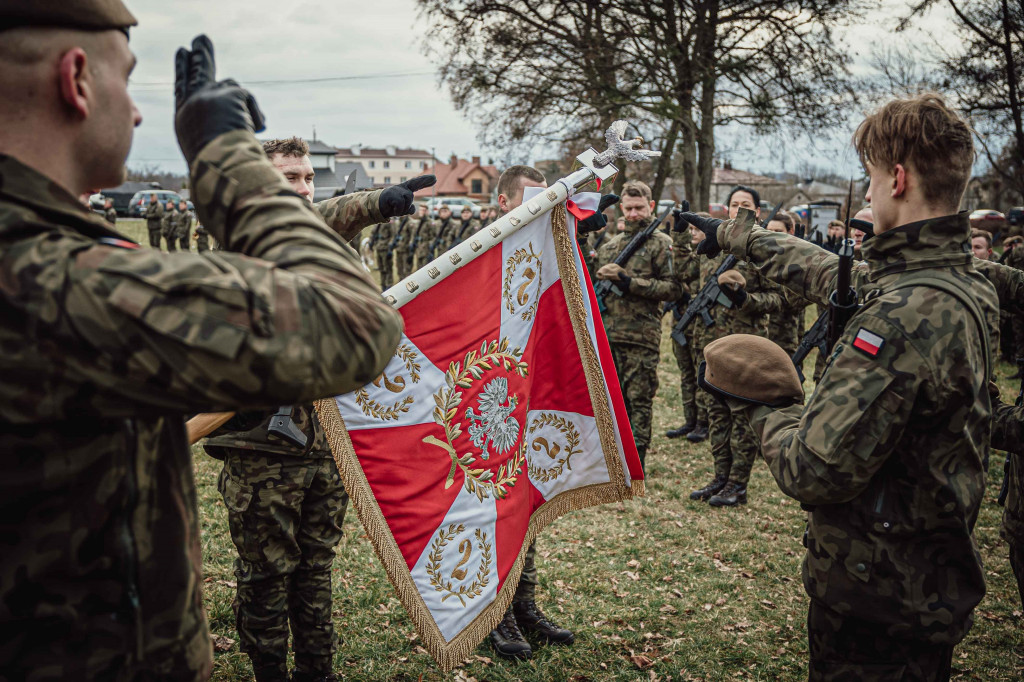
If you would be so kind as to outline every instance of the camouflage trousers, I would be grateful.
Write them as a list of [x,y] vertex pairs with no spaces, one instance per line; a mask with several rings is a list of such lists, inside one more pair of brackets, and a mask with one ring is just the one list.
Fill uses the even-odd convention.
[[749,480],[751,470],[760,448],[759,440],[746,418],[740,413],[733,413],[720,401],[709,396],[708,406],[709,422],[709,439],[714,461],[715,475],[745,486]]
[[1024,609],[1024,546],[1019,545],[1012,542],[1008,544],[1010,564],[1016,579],[1017,584],[1022,606]]
[[402,253],[401,253],[396,256],[396,263],[397,273],[399,280],[403,279],[413,272],[413,257],[406,255],[406,248],[401,248]]
[[375,259],[380,276],[380,280],[382,291],[385,291],[394,284],[393,265],[393,254],[388,254],[387,250],[376,250],[374,254]]
[[677,366],[680,371],[680,384],[684,423],[688,425],[698,422],[706,422],[707,416],[703,409],[703,405],[698,403],[698,388],[696,378],[697,363],[695,365],[695,355],[692,351],[693,346],[692,342],[684,347],[673,341],[671,345]]
[[812,600],[808,612],[809,682],[934,682],[948,680],[951,673],[952,645],[939,645],[924,641],[896,639],[885,634],[885,628],[873,623],[839,615],[820,602]]
[[636,445],[643,465],[651,437],[653,401],[658,388],[657,366],[659,359],[658,351],[634,344],[611,343],[610,347],[625,405]]
[[313,674],[330,673],[336,642],[332,620],[331,570],[348,499],[333,458],[314,459],[269,455],[243,450],[229,450],[217,485],[227,506],[231,536],[239,555],[234,562],[238,590],[233,604],[241,650],[249,656],[255,666],[285,674],[290,622],[296,669]]
[[161,245],[161,236],[162,234],[160,225],[158,223],[155,227],[151,225],[148,226],[149,243],[152,248],[159,250]]
[[536,543],[534,540],[528,548],[524,558],[524,565],[516,591],[513,598],[513,603],[530,602],[535,601],[536,589],[538,582],[535,560],[536,550]]

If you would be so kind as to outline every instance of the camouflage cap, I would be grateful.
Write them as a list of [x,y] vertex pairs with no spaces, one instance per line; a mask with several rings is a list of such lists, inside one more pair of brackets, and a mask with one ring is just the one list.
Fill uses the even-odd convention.
[[9,28],[28,26],[50,26],[89,30],[125,30],[129,27],[137,25],[137,21],[121,0],[0,0],[0,27]]
[[718,276],[717,280],[720,285],[728,285],[735,289],[738,289],[746,286],[746,280],[742,274],[734,269],[730,269]]
[[736,399],[749,403],[774,407],[783,407],[802,401],[804,397],[803,387],[792,360],[782,348],[767,338],[746,334],[732,334],[709,343],[704,350],[705,361],[701,363],[698,373],[698,382],[702,388],[719,397]]

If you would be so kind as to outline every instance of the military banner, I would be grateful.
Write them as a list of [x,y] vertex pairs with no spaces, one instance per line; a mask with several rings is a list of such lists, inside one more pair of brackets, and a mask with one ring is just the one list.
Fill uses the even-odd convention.
[[[596,504],[622,500],[643,492],[643,477],[596,303],[576,242],[574,213],[595,209],[598,194],[575,195],[571,214],[561,203],[402,306],[406,334],[383,374],[358,391],[316,404],[354,506],[427,650],[446,672],[459,664],[499,621],[511,602],[522,569],[526,548],[540,530],[565,513]],[[524,204],[543,190],[527,190]]]

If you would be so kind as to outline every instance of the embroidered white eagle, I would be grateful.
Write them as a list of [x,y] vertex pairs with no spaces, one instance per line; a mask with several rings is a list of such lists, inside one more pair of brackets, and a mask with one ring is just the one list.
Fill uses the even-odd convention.
[[481,457],[486,460],[491,454],[488,448],[489,442],[500,455],[508,452],[516,443],[519,430],[518,420],[511,416],[518,403],[517,396],[508,396],[508,383],[506,378],[499,377],[486,384],[477,398],[480,414],[476,414],[472,407],[466,409],[465,417],[470,420],[468,430],[472,443],[482,450]]

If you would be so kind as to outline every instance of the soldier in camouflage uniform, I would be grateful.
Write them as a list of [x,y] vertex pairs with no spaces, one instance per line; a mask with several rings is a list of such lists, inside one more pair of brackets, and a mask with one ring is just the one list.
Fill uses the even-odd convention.
[[[206,680],[212,671],[211,639],[203,607],[199,525],[192,459],[185,439],[184,414],[205,410],[232,410],[255,404],[304,403],[356,389],[381,373],[401,337],[402,318],[384,302],[352,252],[286,184],[266,158],[252,131],[263,126],[254,101],[237,85],[215,86],[212,47],[204,37],[178,53],[176,126],[200,217],[227,251],[203,256],[139,249],[75,199],[83,190],[119,184],[134,125],[142,122],[126,88],[133,61],[125,30],[137,22],[118,0],[66,0],[60,3],[0,3],[0,82],[34,98],[0,101],[0,249],[5,255],[0,276],[0,344],[0,429],[0,538],[0,676],[13,680]],[[56,157],[71,159],[50,178],[38,171]],[[98,150],[87,158],[65,154],[69,146]],[[76,69],[84,51],[94,68]]]
[[374,252],[374,257],[380,277],[381,290],[385,291],[393,285],[393,251],[389,251],[389,247],[394,236],[396,225],[393,221],[389,220],[374,225],[370,238],[370,245]]
[[[855,269],[854,287],[871,289],[836,345],[822,379],[807,404],[778,409],[728,398],[730,406],[746,415],[761,438],[765,461],[783,492],[810,507],[803,576],[810,603],[808,625],[811,679],[948,679],[953,649],[971,627],[973,610],[985,592],[984,571],[972,533],[982,500],[993,411],[987,387],[999,314],[996,293],[976,267],[970,253],[968,216],[956,213],[975,159],[970,127],[933,94],[891,102],[860,124],[854,142],[871,179],[867,196],[874,213],[875,236],[863,246],[866,262]],[[699,250],[713,254],[718,247],[757,264],[764,275],[823,305],[835,284],[839,259],[810,243],[757,228],[749,212],[730,222],[703,226],[708,238]]]
[[[568,645],[574,642],[574,633],[550,620],[536,604],[536,590],[538,583],[536,560],[536,540],[525,552],[523,569],[510,607],[498,625],[489,635],[496,654],[504,658],[515,659],[528,659],[532,657],[532,648],[523,635],[524,631],[535,635],[541,642],[559,645]],[[521,206],[525,187],[546,187],[544,176],[534,168],[518,165],[506,169],[499,178],[497,185],[500,217]]]
[[192,219],[192,215],[187,206],[186,202],[183,200],[179,202],[175,223],[175,233],[181,250],[186,252],[190,251],[190,246]]
[[462,209],[461,216],[461,221],[456,227],[456,233],[451,245],[454,246],[466,240],[481,228],[481,221],[473,217],[472,207],[466,206]]
[[398,279],[402,280],[413,272],[414,257],[410,247],[414,233],[421,219],[421,213],[426,214],[426,205],[419,205],[415,214],[404,216],[400,219],[398,227],[400,238],[393,251],[393,256],[396,266]]
[[[780,290],[781,300],[780,309],[769,315],[768,338],[780,346],[791,356],[795,353],[803,331],[803,319],[805,310],[811,302],[795,293],[784,288]],[[794,235],[796,223],[792,215],[781,211],[765,228],[771,231]]]
[[419,210],[421,217],[417,226],[413,231],[409,247],[414,258],[413,270],[421,268],[433,259],[431,247],[437,235],[437,224],[430,216],[427,207],[423,206]]
[[177,251],[177,227],[178,213],[177,209],[172,201],[168,201],[165,207],[161,220],[161,233],[166,244],[166,248],[168,253]]
[[[1011,338],[1009,345],[1010,351],[1013,355],[1013,359],[1024,356],[1024,314],[1011,314],[1008,326]],[[1008,266],[1024,272],[1024,243],[1017,243],[1010,251],[1002,263]],[[1011,378],[1021,378],[1019,372]]]
[[195,229],[195,233],[197,252],[204,252],[210,250],[209,238],[209,234],[205,227],[200,223]]
[[597,280],[613,280],[623,292],[622,296],[610,295],[605,298],[606,310],[603,319],[636,445],[643,465],[651,436],[651,417],[653,401],[658,385],[657,371],[661,333],[661,301],[677,301],[683,293],[673,266],[672,238],[657,230],[623,267],[613,262],[634,235],[650,223],[654,206],[649,187],[640,181],[630,181],[624,186],[621,207],[626,219],[625,229],[607,241],[598,252]]
[[145,217],[147,222],[147,227],[150,247],[159,250],[161,245],[161,241],[162,223],[164,211],[163,206],[158,200],[156,194],[151,194],[149,202],[146,207]]
[[431,245],[431,259],[438,257],[449,249],[455,242],[455,238],[459,223],[453,219],[451,209],[445,205],[441,205],[438,210],[438,219],[435,225],[435,237]]
[[[714,479],[707,485],[690,493],[690,498],[704,500],[713,506],[733,506],[747,503],[747,485],[753,465],[759,451],[757,436],[743,417],[733,414],[719,401],[712,400],[707,402],[709,425],[709,436],[714,464]],[[735,268],[744,284],[737,290],[723,286],[723,292],[732,299],[733,307],[716,306],[712,312],[716,324],[710,327],[695,323],[702,328],[701,347],[705,346],[713,340],[727,335],[741,333],[767,337],[769,315],[781,310],[783,297],[778,287],[762,278],[756,269],[746,261],[740,261]],[[735,217],[742,208],[759,213],[760,198],[755,190],[738,185],[731,191],[728,201],[730,215]],[[711,259],[701,258],[701,280],[706,283],[725,258],[723,254]]]
[[[668,438],[680,438],[692,433],[700,424],[707,425],[707,412],[703,400],[698,401],[695,358],[693,352],[693,324],[683,332],[689,342],[686,347],[672,341],[672,349],[680,375],[680,384],[684,423],[681,427],[669,430],[665,433]],[[700,266],[699,259],[693,251],[692,234],[683,223],[680,231],[672,230],[674,263],[684,296],[678,300],[673,310],[673,325],[680,318],[691,296],[698,291],[700,284]]]

